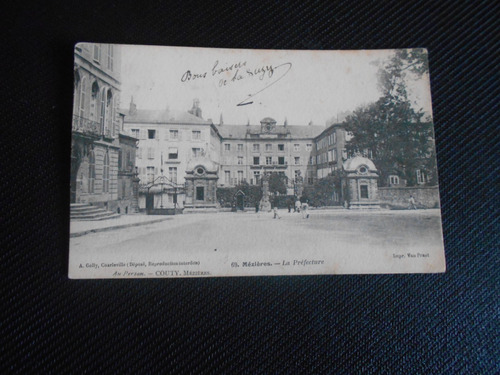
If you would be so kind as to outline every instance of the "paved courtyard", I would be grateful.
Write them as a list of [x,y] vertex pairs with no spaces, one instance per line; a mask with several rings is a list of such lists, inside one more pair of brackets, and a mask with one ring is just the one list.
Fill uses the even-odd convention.
[[[240,275],[302,273],[380,273],[403,272],[430,272],[444,269],[442,236],[439,210],[354,212],[346,210],[312,211],[309,219],[303,219],[301,214],[281,210],[281,219],[273,219],[273,213],[230,213],[178,215],[166,221],[130,228],[118,229],[71,238],[70,243],[71,259],[74,264],[113,262],[132,262],[199,261],[199,269],[219,269],[218,274],[235,274]],[[323,264],[313,267],[306,267],[293,261],[323,259]],[[274,266],[269,268],[258,266],[262,262],[270,262]],[[243,263],[257,265],[244,268]]]

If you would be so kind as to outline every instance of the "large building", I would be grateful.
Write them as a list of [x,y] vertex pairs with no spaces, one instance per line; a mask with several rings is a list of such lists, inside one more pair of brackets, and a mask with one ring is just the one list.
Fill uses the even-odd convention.
[[347,134],[342,124],[331,123],[321,133],[314,138],[314,144],[315,146],[311,157],[311,161],[316,167],[316,178],[323,178],[333,173],[334,172],[342,169],[343,162],[347,159],[347,153],[345,147]]
[[188,163],[194,159],[205,157],[211,160],[219,168],[220,138],[216,126],[210,121],[204,120],[201,116],[201,111],[196,100],[191,111],[153,110],[138,110],[132,99],[129,109],[125,113],[125,128],[128,133],[139,140],[135,163],[140,181],[139,205],[141,209],[146,208],[146,195],[154,197],[150,208],[173,207],[175,202],[178,207],[182,207],[185,200],[185,180]]
[[72,129],[71,188],[71,203],[86,203],[113,211],[128,212],[132,206],[131,185],[135,155],[135,140],[123,131],[123,119],[118,110],[120,98],[120,77],[121,55],[119,45],[80,43],[75,46],[74,77],[74,97]]
[[[225,124],[222,120],[216,125],[210,120],[203,120],[199,103],[196,99],[191,110],[178,112],[169,110],[138,110],[132,99],[129,109],[125,113],[125,129],[132,136],[139,139],[136,162],[140,185],[139,205],[141,209],[167,207],[183,207],[186,202],[186,178],[191,179],[191,166],[196,164],[197,159],[201,163],[210,160],[217,172],[217,187],[233,187],[243,183],[260,186],[260,179],[264,173],[277,173],[286,177],[289,194],[297,194],[297,183],[301,186],[314,184],[317,179],[340,167],[344,153],[345,132],[341,126],[333,124],[329,127],[313,125],[289,125],[286,121],[279,125],[273,118],[263,118],[258,125],[249,124],[245,125]],[[331,165],[332,161],[331,157],[335,157],[335,166]],[[189,199],[188,205],[196,204]]]
[[[135,164],[140,182],[139,209],[153,209],[179,207],[212,207],[217,204],[212,195],[213,186],[224,188],[237,186],[241,184],[259,185],[263,174],[276,173],[284,176],[287,183],[287,195],[302,195],[303,188],[315,184],[317,180],[342,171],[349,156],[345,146],[350,138],[342,123],[329,122],[326,126],[302,125],[277,124],[276,120],[266,117],[257,124],[225,124],[222,120],[216,125],[210,120],[204,120],[197,99],[190,111],[152,110],[138,110],[132,100],[124,118],[124,130],[135,139],[139,139]],[[397,173],[390,173],[386,180],[379,181],[380,186],[406,186],[406,181],[402,180]],[[346,199],[337,188],[330,197],[331,201],[341,204]],[[425,173],[416,169],[416,183],[421,185],[427,182]],[[360,154],[370,158],[370,150],[365,150]],[[196,165],[203,166],[203,173],[197,173]]]
[[[342,123],[331,121],[324,126],[302,125],[277,124],[276,120],[266,117],[257,124],[225,124],[221,119],[218,124],[203,119],[199,103],[196,99],[190,111],[170,111],[138,110],[132,100],[126,113],[124,128],[132,136],[139,139],[136,162],[137,169],[141,184],[139,203],[141,209],[147,208],[149,198],[149,208],[170,207],[212,207],[218,203],[214,202],[213,187],[227,188],[244,184],[259,185],[263,174],[276,173],[282,175],[287,184],[287,195],[301,196],[304,188],[315,184],[318,180],[343,171],[346,161],[354,156],[346,151],[349,134]],[[390,174],[387,181],[378,179],[381,186],[406,186],[397,174]],[[340,188],[336,188],[329,199],[339,204],[345,203]],[[416,184],[425,184],[427,180],[421,171],[416,170]],[[362,155],[371,159],[370,150],[365,150]],[[383,173],[377,172],[382,178]]]
[[219,186],[233,186],[245,181],[251,185],[258,184],[263,173],[274,172],[286,176],[291,188],[294,182],[299,180],[312,184],[316,175],[316,170],[311,158],[314,146],[314,137],[322,131],[325,127],[312,125],[303,126],[283,124],[278,126],[276,120],[268,117],[261,120],[260,125],[227,125],[222,123],[217,126],[221,138]]

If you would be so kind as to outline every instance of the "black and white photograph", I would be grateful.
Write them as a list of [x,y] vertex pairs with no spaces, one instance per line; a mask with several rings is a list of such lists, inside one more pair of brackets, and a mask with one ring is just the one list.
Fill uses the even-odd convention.
[[74,50],[74,90],[71,147],[69,277],[74,279],[127,278],[208,277],[275,275],[430,273],[446,272],[427,51],[423,49],[331,51],[225,49],[77,43]]

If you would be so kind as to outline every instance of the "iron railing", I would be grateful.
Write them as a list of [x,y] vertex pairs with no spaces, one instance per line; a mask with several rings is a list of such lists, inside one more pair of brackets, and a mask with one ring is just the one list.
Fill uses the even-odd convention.
[[72,130],[74,132],[81,133],[85,135],[97,136],[98,138],[101,134],[101,127],[99,123],[76,115],[73,115]]

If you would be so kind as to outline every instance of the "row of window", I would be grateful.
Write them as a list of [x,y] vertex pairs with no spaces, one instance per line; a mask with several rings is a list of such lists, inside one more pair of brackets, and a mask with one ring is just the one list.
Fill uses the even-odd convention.
[[[265,144],[265,151],[268,152],[272,152],[273,150],[273,144]],[[224,149],[227,153],[231,151],[231,144],[227,143],[224,144]],[[253,144],[253,152],[260,152],[260,144]],[[278,144],[277,147],[278,151],[282,151],[281,152],[285,151],[285,144]],[[244,148],[244,144],[237,144],[237,151],[239,152],[243,152]],[[294,144],[293,149],[295,151],[300,151],[301,145],[299,144]],[[306,144],[306,151],[311,151],[312,149],[312,144]]]
[[325,148],[336,143],[336,133],[333,133],[323,138],[318,142],[316,144],[316,149],[317,151],[321,149]]
[[[224,180],[225,184],[234,185],[239,184],[246,181],[244,177],[244,171],[240,170],[236,172],[236,177],[232,178],[231,171],[226,170],[224,173]],[[260,171],[253,171],[253,179],[250,179],[250,184],[259,184],[260,182],[261,175]],[[294,170],[294,177],[295,181],[299,181],[301,178],[301,174],[300,170]],[[312,184],[314,179],[311,175],[308,179],[308,184]],[[277,173],[282,176],[285,176],[285,172],[281,171]]]
[[[144,149],[139,147],[136,152],[137,159],[141,159],[145,156],[146,158],[151,160],[156,158],[156,153],[155,148],[149,147]],[[168,150],[167,156],[166,156],[168,160],[178,160],[179,155],[178,152],[178,148],[174,147],[169,147]],[[196,158],[202,156],[203,151],[202,148],[191,148],[191,157]],[[143,151],[145,151],[146,155],[143,155]]]
[[[287,165],[287,162],[285,158],[286,157],[280,156],[276,158],[269,156],[268,156],[264,158],[265,162],[265,165]],[[254,155],[253,160],[253,165],[260,165],[261,163],[261,158]],[[295,157],[293,158],[295,166],[296,165],[300,165],[300,157]],[[243,165],[244,159],[242,156],[238,157],[238,165]]]
[[[138,139],[159,139],[159,135],[157,129],[131,129],[132,136]],[[179,130],[170,130],[167,132],[165,132],[165,140],[181,140],[181,133],[179,133]],[[192,130],[191,133],[191,140],[203,140],[202,132],[198,130]],[[265,144],[265,152],[273,152],[273,144]],[[236,144],[237,152],[244,152],[244,144]],[[260,144],[253,144],[253,152],[260,152]],[[278,144],[277,147],[278,151],[285,152],[285,144]],[[227,143],[223,145],[226,152],[231,152],[231,144]],[[293,149],[296,152],[300,151],[300,144],[294,144]],[[306,144],[306,151],[312,151],[312,144]]]
[[[106,68],[112,72],[114,68],[114,46],[111,44],[105,45],[104,48],[99,44],[93,44],[93,62],[99,64],[104,63]],[[104,49],[104,59],[101,57]]]
[[[265,158],[265,165],[287,165],[286,158],[281,156],[276,158],[269,156]],[[178,160],[178,149],[174,147],[169,147],[167,156],[168,160]],[[146,149],[147,151],[147,159],[155,159],[155,148],[150,147]],[[191,154],[193,158],[199,157],[202,152],[202,148],[191,148]],[[254,155],[253,160],[253,165],[261,165],[261,158]],[[137,155],[137,159],[142,159],[143,155],[143,149],[138,147],[136,155]],[[301,157],[293,157],[294,165],[301,165]],[[240,155],[237,159],[237,165],[244,165],[244,158]]]
[[100,87],[98,81],[94,80],[89,91],[88,78],[84,76],[82,78],[76,71],[75,76],[74,114],[80,118],[99,123],[101,134],[111,136],[115,136],[114,122],[116,105],[112,90],[108,86]]
[[312,163],[321,164],[327,163],[329,162],[333,162],[337,161],[337,150],[333,149],[335,150],[330,150],[326,152],[324,152],[320,154],[315,157],[316,158],[312,157],[311,158]]
[[[309,162],[311,165],[316,164],[321,164],[337,160],[337,150],[331,150],[329,151],[309,158]],[[286,159],[283,155],[276,158],[269,156],[264,158],[265,162],[264,165],[287,165]],[[178,160],[178,148],[174,147],[169,147],[167,157],[168,160]],[[150,147],[146,149],[146,159],[155,159],[156,155],[155,148]],[[201,148],[191,148],[191,156],[195,158],[201,156],[202,150]],[[253,156],[253,165],[261,165],[261,158],[257,156]],[[143,148],[137,148],[137,159],[143,159]],[[238,155],[237,160],[237,165],[244,165],[244,157]],[[294,165],[301,165],[301,157],[293,157]],[[347,157],[346,151],[343,151],[343,157]]]
[[[139,168],[138,172],[140,175],[145,176],[148,183],[152,183],[158,173],[158,168],[153,166],[149,166],[144,168]],[[95,175],[95,158],[93,152],[89,158],[89,192],[94,193]],[[238,184],[244,181],[244,171],[237,171],[237,178],[231,178],[231,171],[224,171],[224,182],[227,184]],[[104,160],[103,179],[103,192],[109,192],[109,157],[107,153]],[[177,183],[178,173],[178,167],[168,167],[168,177],[173,183]],[[416,170],[418,184],[423,184],[427,182],[427,176],[422,170]],[[253,179],[251,179],[251,184],[258,184],[260,180],[260,171],[253,171]],[[399,185],[400,181],[399,177],[396,175],[389,176],[389,181],[391,185]],[[314,179],[311,173],[308,177],[308,183],[312,185]],[[300,171],[296,169],[295,174],[296,181],[300,176]],[[284,175],[284,172],[278,172],[283,175]]]
[[[131,129],[131,135],[138,139],[159,139],[159,132],[155,129]],[[164,133],[164,140],[170,140],[174,141],[182,139],[182,133],[175,129],[176,130],[169,130]],[[191,133],[191,140],[203,140],[203,133],[199,130],[192,130]]]
[[[424,184],[428,182],[429,182],[429,176],[422,170],[417,170],[415,171],[416,175],[417,184]],[[395,175],[390,175],[388,179],[389,179],[389,184],[392,185],[398,185],[400,184],[400,180],[399,176]]]
[[[142,181],[146,181],[148,183],[153,183],[155,179],[156,176],[158,176],[158,168],[153,166],[146,166],[148,167],[144,167],[138,168],[138,173]],[[177,167],[169,167],[167,176],[172,182],[176,184],[177,183],[178,175],[178,171]]]
[[[131,129],[131,135],[138,139],[159,139],[159,132],[155,129]],[[165,133],[164,140],[182,140],[182,134],[178,130],[174,129]],[[323,148],[323,144],[328,145],[335,143],[335,133],[332,133],[331,135],[321,140],[316,146],[317,150]],[[198,130],[193,130],[191,133],[191,140],[203,140],[203,133]],[[273,144],[264,144],[265,152],[273,152]],[[277,149],[280,153],[285,151],[285,144],[277,144]],[[224,143],[224,150],[230,153],[232,144],[228,143]],[[244,144],[236,144],[237,152],[244,152]],[[252,147],[253,152],[260,152],[260,144],[253,144]],[[293,151],[298,152],[302,149],[300,144],[293,144]],[[312,150],[312,144],[308,143],[305,148],[307,152]]]

